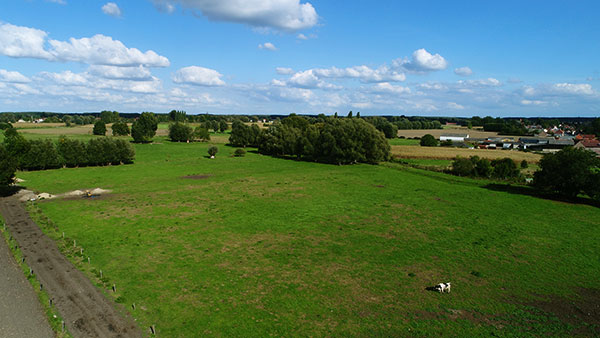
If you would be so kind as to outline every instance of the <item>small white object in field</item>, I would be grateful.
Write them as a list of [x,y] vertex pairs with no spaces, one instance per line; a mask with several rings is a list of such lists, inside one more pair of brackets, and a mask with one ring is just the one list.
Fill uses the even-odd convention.
[[449,282],[445,283],[441,283],[437,284],[434,288],[436,288],[434,289],[441,293],[445,292],[450,293],[451,289],[451,283]]

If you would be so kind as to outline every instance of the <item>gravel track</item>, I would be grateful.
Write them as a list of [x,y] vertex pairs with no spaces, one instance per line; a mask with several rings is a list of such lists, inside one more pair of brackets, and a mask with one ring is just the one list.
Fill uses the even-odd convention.
[[115,304],[107,299],[89,280],[83,273],[78,270],[61,254],[53,240],[44,235],[40,229],[31,219],[25,209],[23,204],[13,197],[0,198],[0,212],[6,221],[7,227],[19,245],[27,263],[31,267],[63,318],[70,333],[75,337],[141,337],[142,335],[131,317],[124,317],[115,309]]
[[23,337],[38,338],[53,338],[54,334],[50,327],[36,294],[20,268],[17,264],[4,239],[0,237],[0,336],[4,338],[19,338]]

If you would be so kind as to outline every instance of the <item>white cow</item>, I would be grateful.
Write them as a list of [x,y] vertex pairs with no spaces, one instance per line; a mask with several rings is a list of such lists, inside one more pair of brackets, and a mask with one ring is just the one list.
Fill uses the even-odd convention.
[[436,288],[434,289],[441,293],[445,292],[450,293],[451,289],[451,283],[449,282],[447,283],[441,283],[437,285],[433,288]]

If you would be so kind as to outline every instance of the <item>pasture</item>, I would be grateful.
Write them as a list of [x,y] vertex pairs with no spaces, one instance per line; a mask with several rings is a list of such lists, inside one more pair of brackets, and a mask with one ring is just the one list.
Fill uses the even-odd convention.
[[[162,337],[229,336],[466,336],[599,335],[600,271],[600,208],[536,198],[488,181],[456,177],[394,164],[337,166],[273,158],[250,152],[244,157],[232,157],[234,149],[221,144],[216,159],[206,158],[209,143],[174,144],[159,136],[154,144],[135,144],[136,160],[134,165],[64,169],[18,173],[27,188],[54,194],[97,187],[114,191],[101,198],[75,198],[40,201],[35,206],[59,228],[46,232],[60,242],[61,231],[83,247],[92,264],[80,263],[93,280],[100,269],[109,283],[118,285],[118,298],[145,329],[154,324]],[[452,293],[440,294],[425,289],[438,283],[452,281]],[[398,145],[392,149],[414,148],[421,150],[430,148]],[[226,135],[212,142],[225,142]],[[492,151],[504,157],[507,151]]]
[[430,134],[434,136],[438,141],[442,134],[447,134],[451,133],[456,134],[468,134],[470,138],[478,138],[497,137],[499,133],[493,132],[486,132],[479,128],[468,129],[467,127],[453,126],[451,127],[444,127],[444,129],[424,129],[402,130],[398,130],[398,137],[413,138],[420,138],[426,134]]

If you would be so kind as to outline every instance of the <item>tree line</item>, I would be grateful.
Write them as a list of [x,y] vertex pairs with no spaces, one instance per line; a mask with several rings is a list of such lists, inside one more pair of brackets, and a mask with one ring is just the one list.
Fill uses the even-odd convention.
[[257,125],[248,126],[240,122],[233,123],[230,139],[230,145],[241,147],[252,146],[258,148],[259,153],[279,157],[292,157],[303,160],[335,164],[370,163],[376,163],[388,160],[390,156],[390,146],[383,133],[377,130],[374,126],[359,118],[326,118],[319,122],[312,122],[305,118],[295,115],[291,115],[277,123],[273,124],[267,129],[260,129]]
[[65,167],[97,166],[127,164],[133,163],[135,156],[134,150],[130,143],[124,140],[108,138],[100,138],[92,139],[87,142],[60,136],[56,143],[48,139],[40,140],[28,140],[11,127],[5,131],[5,137],[2,146],[8,160],[6,166],[21,170],[41,170]]

